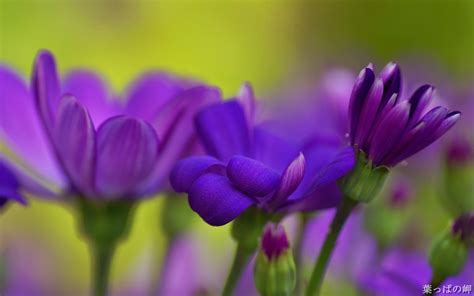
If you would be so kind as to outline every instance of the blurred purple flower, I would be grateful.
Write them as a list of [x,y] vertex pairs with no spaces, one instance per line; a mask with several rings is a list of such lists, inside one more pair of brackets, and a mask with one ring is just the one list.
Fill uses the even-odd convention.
[[[22,80],[6,67],[0,67],[0,83],[2,90],[0,98],[0,138],[18,159],[21,165],[12,162],[16,169],[33,176],[43,184],[48,184],[66,194],[70,192],[87,196],[108,199],[138,197],[152,194],[166,184],[169,171],[177,160],[185,155],[195,147],[193,116],[203,105],[220,100],[220,90],[205,86],[190,87],[190,83],[163,73],[149,73],[142,76],[130,88],[123,103],[108,93],[107,88],[99,76],[91,72],[82,70],[71,72],[60,82],[53,56],[46,50],[38,54],[34,67],[31,94]],[[38,194],[38,181],[34,188],[28,184],[22,184],[27,190]]]
[[[312,143],[308,147],[301,147],[269,132],[262,127],[254,124],[253,112],[255,104],[252,91],[249,85],[244,85],[243,90],[237,99],[219,103],[204,108],[196,117],[196,127],[201,140],[209,155],[191,157],[178,162],[170,176],[171,184],[177,192],[188,192],[190,207],[208,223],[215,226],[225,224],[233,220],[249,207],[255,205],[267,212],[309,210],[334,206],[339,201],[316,194],[322,190],[334,190],[335,181],[351,169],[354,163],[354,155],[351,149],[340,151],[336,145],[316,145]],[[301,151],[306,154],[307,148],[312,161],[307,163]],[[317,154],[313,151],[322,152]]]
[[[423,286],[429,284],[431,279],[431,269],[425,255],[416,252],[397,249],[393,249],[386,254],[374,273],[369,273],[360,277],[360,286],[368,295],[381,296],[396,296],[403,295],[410,296],[423,295]],[[441,287],[451,285],[451,293],[442,292],[435,295],[445,295],[452,294],[452,287],[455,285],[473,285],[474,273],[474,254],[470,254],[470,258],[466,264],[463,272],[457,276],[449,278],[441,284]]]
[[401,177],[398,177],[391,185],[390,189],[389,200],[388,200],[390,205],[396,207],[402,207],[407,204],[407,203],[413,196],[413,189],[409,181],[408,180]]
[[418,88],[408,100],[402,100],[399,95],[401,90],[401,74],[397,64],[389,63],[381,72],[377,78],[371,65],[362,70],[355,82],[351,96],[349,107],[350,129],[350,140],[352,145],[365,152],[368,158],[377,166],[383,165],[391,167],[420,151],[432,143],[444,134],[456,123],[460,116],[460,112],[450,112],[447,108],[440,106],[427,110],[433,97],[434,88],[428,85],[424,85]]
[[[361,212],[357,211],[351,215],[342,231],[337,244],[334,250],[328,270],[328,275],[339,279],[343,279],[355,283],[359,275],[370,271],[377,258],[378,253],[376,240],[364,229],[363,220],[363,216]],[[302,262],[313,262],[319,253],[324,240],[335,212],[334,210],[328,210],[319,214],[318,216],[311,220],[306,228],[304,238],[302,252]]]
[[452,166],[461,165],[467,165],[474,161],[474,152],[471,144],[467,138],[458,135],[453,138],[448,144],[447,153],[447,160],[448,164]]
[[0,210],[10,201],[15,201],[21,204],[26,205],[27,203],[26,199],[20,194],[19,190],[20,184],[17,178],[13,173],[9,167],[0,159]]
[[166,296],[178,295],[189,296],[196,295],[202,287],[199,286],[199,273],[198,268],[197,255],[193,247],[193,243],[191,239],[185,237],[181,237],[173,241],[167,257],[166,256],[160,280],[160,285],[158,289],[157,295]]

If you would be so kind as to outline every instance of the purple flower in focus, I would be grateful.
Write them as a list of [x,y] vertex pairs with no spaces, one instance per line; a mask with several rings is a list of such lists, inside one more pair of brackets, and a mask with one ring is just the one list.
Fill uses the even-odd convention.
[[53,188],[55,192],[70,193],[107,199],[139,197],[152,194],[166,185],[168,172],[177,160],[194,149],[196,141],[192,122],[195,112],[204,105],[220,100],[220,91],[214,88],[203,86],[190,87],[190,83],[163,73],[148,73],[138,79],[127,92],[124,100],[119,101],[109,93],[105,84],[95,73],[82,70],[70,72],[64,79],[59,79],[53,55],[46,51],[38,53],[34,68],[31,94],[23,81],[9,69],[0,66],[0,83],[2,91],[0,95],[0,139],[11,151],[17,161],[11,162],[15,169],[32,177],[37,183],[20,184],[30,192],[42,195],[54,195],[43,188]]
[[208,223],[215,226],[225,224],[233,220],[248,208],[254,205],[269,213],[289,211],[307,210],[335,206],[338,201],[317,194],[318,192],[335,190],[335,181],[351,169],[354,163],[354,153],[349,149],[340,152],[337,147],[329,145],[311,149],[320,153],[311,155],[312,161],[308,162],[301,150],[306,154],[304,148],[283,139],[254,124],[253,112],[255,105],[252,91],[248,85],[244,85],[240,95],[236,99],[214,104],[203,109],[196,117],[196,126],[200,139],[209,155],[191,157],[178,162],[170,176],[171,184],[177,192],[188,192],[190,207]]
[[0,209],[4,207],[9,201],[15,201],[21,204],[26,205],[27,201],[19,192],[20,184],[17,178],[5,163],[0,159]]
[[456,111],[451,112],[447,108],[440,106],[427,110],[433,97],[434,89],[431,85],[424,85],[418,88],[409,99],[401,99],[399,95],[401,90],[401,74],[397,64],[389,63],[381,72],[377,78],[371,65],[362,70],[355,82],[351,96],[349,107],[350,133],[350,139],[351,145],[363,151],[375,166],[385,166],[392,167],[428,146],[449,130],[458,120],[461,113]]

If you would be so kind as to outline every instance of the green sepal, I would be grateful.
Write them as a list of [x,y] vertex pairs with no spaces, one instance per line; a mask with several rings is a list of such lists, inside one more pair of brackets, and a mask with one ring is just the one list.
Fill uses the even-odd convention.
[[352,171],[339,181],[339,187],[344,194],[353,200],[366,203],[372,201],[375,197],[379,195],[388,176],[389,168],[384,166],[373,167],[371,161],[367,161],[365,154],[360,150],[357,155],[356,163]]
[[86,238],[98,246],[115,244],[126,237],[128,235],[130,228],[130,218],[135,207],[135,202],[126,200],[110,201],[95,201],[80,197],[78,199],[78,208],[80,216],[80,231]]
[[236,219],[233,221],[232,226],[231,233],[233,238],[240,246],[246,250],[254,251],[257,248],[262,231],[264,226],[270,219],[270,215],[266,213],[255,207],[252,207],[248,209]]
[[466,244],[458,237],[453,235],[449,229],[448,229],[437,237],[431,246],[429,253],[429,262],[433,272],[433,277],[436,282],[441,282],[448,277],[458,275],[463,269],[468,257],[468,249]]
[[284,296],[291,295],[296,285],[296,268],[291,249],[288,249],[276,258],[269,259],[262,250],[258,252],[254,267],[254,280],[256,288],[262,296]]

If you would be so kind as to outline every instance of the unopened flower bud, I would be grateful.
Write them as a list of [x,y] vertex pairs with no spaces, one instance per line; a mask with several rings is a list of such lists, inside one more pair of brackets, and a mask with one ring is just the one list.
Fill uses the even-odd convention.
[[441,197],[443,205],[454,218],[468,212],[474,211],[474,181],[474,156],[471,144],[465,138],[455,138],[450,144],[446,156],[446,161],[444,173],[444,186],[445,190]]
[[370,161],[367,161],[365,154],[361,151],[359,151],[357,157],[357,161],[352,171],[341,180],[339,186],[344,194],[353,200],[367,203],[373,200],[380,192],[384,184],[389,172],[388,168],[384,166],[374,167]]
[[296,285],[296,269],[290,245],[283,226],[270,223],[266,225],[261,239],[260,248],[257,255],[254,268],[254,279],[255,285],[260,294],[264,296],[272,296],[276,295],[281,296],[291,295]]
[[432,268],[434,281],[440,284],[448,277],[459,274],[463,269],[468,257],[468,250],[467,245],[463,242],[459,236],[454,235],[451,230],[445,232],[436,239],[432,245],[429,254],[429,262]]
[[464,242],[468,247],[470,246],[474,246],[474,213],[464,214],[457,218],[454,222],[451,230],[452,230],[453,235],[460,238],[462,242]]

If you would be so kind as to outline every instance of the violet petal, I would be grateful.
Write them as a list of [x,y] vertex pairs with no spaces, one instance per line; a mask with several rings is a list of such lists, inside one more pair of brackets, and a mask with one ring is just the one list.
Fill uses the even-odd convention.
[[213,157],[209,156],[192,156],[176,163],[170,175],[170,181],[171,185],[175,191],[180,192],[189,192],[190,189],[195,180],[208,170],[211,166],[221,166],[225,169],[223,165],[220,161]]
[[211,225],[216,226],[227,224],[238,216],[248,208],[255,203],[253,200],[235,188],[230,181],[224,176],[210,173],[200,176],[193,184],[189,193],[189,203],[192,209],[200,215],[202,219]]
[[274,170],[265,166],[263,163],[247,157],[241,156],[233,156],[229,161],[227,167],[227,176],[234,186],[248,195],[254,197],[263,197],[276,189],[280,181],[280,174]]
[[237,101],[234,100],[212,105],[203,109],[197,116],[196,121],[198,133],[208,153],[225,162],[226,162],[234,155],[249,155],[250,147],[250,130],[246,120],[245,114],[240,104]]
[[158,153],[158,139],[154,130],[149,124],[141,120],[131,118],[124,116],[118,116],[109,119],[100,126],[97,132],[97,169],[96,186],[101,195],[108,197],[128,197],[127,194],[133,194],[138,190],[140,185],[149,174],[155,165]]

